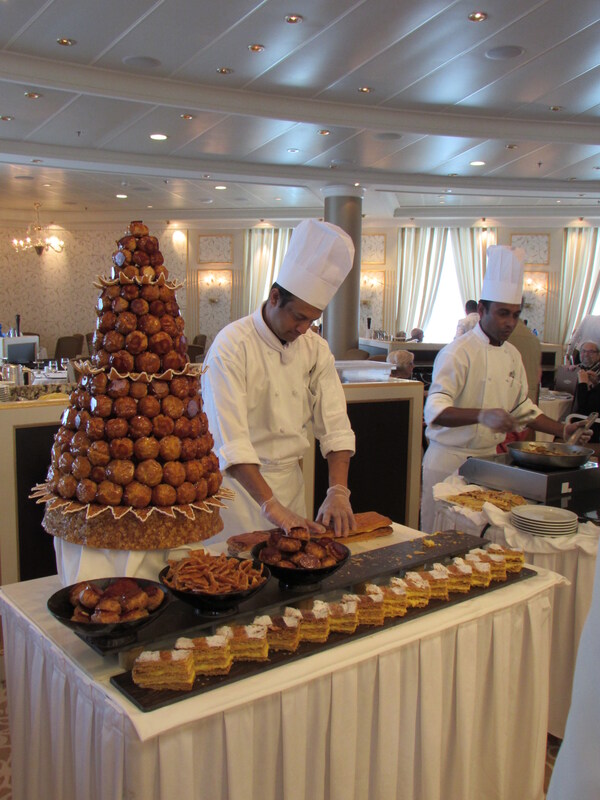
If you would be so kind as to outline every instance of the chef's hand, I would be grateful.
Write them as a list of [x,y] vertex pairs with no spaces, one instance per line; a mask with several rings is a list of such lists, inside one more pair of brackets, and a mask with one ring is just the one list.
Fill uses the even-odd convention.
[[516,419],[509,414],[504,410],[500,408],[492,409],[480,409],[478,416],[478,422],[496,432],[509,432],[518,428],[519,424]]
[[304,518],[294,512],[282,504],[273,496],[261,505],[261,512],[264,517],[276,527],[281,528],[288,534],[292,528],[302,528],[307,529],[311,532],[322,534],[326,532],[323,525],[317,523]]
[[[566,443],[571,435],[577,430],[586,424],[586,420],[581,420],[577,422],[565,424],[563,427],[563,439]],[[586,444],[592,436],[592,429],[588,429],[581,432],[577,441],[577,445]]]
[[317,516],[317,520],[329,528],[333,528],[335,536],[341,536],[345,534],[350,530],[354,529],[356,525],[349,499],[350,495],[350,491],[345,487],[339,484],[329,488],[326,493],[326,497],[319,510]]

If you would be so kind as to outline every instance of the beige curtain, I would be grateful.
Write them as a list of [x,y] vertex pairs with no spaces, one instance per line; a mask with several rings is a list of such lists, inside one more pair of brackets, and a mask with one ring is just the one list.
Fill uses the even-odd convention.
[[246,231],[244,237],[244,260],[242,292],[241,316],[251,313],[265,300],[272,284],[276,279],[284,256],[287,250],[293,228],[254,228]]
[[450,228],[449,234],[452,247],[459,289],[463,305],[468,300],[479,300],[485,271],[487,247],[497,243],[497,228],[459,228]]
[[600,291],[600,228],[567,228],[564,233],[563,248],[563,261],[561,270],[559,316],[560,322],[559,343],[567,343],[575,329],[586,315],[590,314]]
[[448,228],[419,228],[409,227],[400,229],[398,235],[398,248],[397,279],[395,283],[395,303],[396,313],[393,333],[404,329],[408,334],[413,327],[425,329],[429,321],[439,285],[448,235]]

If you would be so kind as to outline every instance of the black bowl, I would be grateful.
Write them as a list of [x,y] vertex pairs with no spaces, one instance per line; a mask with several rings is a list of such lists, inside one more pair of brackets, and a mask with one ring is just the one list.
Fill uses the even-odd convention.
[[[149,580],[137,578],[133,578],[140,588],[155,587],[161,590],[164,596],[162,603],[146,617],[136,620],[118,623],[88,623],[78,622],[71,619],[74,609],[70,602],[69,597],[72,590],[77,584],[66,587],[58,591],[47,600],[47,608],[54,617],[67,627],[86,637],[103,637],[108,640],[121,638],[135,640],[135,635],[139,629],[154,621],[172,601],[172,597],[167,589],[159,583]],[[122,578],[113,577],[94,579],[88,582],[102,590],[106,589],[109,585]]]
[[[310,569],[281,567],[277,564],[269,564],[267,565],[273,576],[278,578],[283,588],[298,586],[305,588],[313,586],[318,586],[322,580],[339,570],[346,562],[350,556],[350,550],[344,545],[339,544],[346,552],[345,556],[333,566]],[[254,546],[250,552],[255,559],[259,559],[259,553],[267,544],[267,542],[263,542]]]
[[[265,587],[271,575],[270,568],[265,564],[255,559],[251,562],[254,568],[262,570],[265,580],[259,585],[249,589],[217,594],[206,593],[201,591],[183,590],[176,589],[165,583],[165,578],[170,567],[165,567],[159,574],[159,579],[175,597],[191,605],[203,614],[218,614],[229,613],[236,610],[239,604],[254,595]],[[232,560],[238,561],[245,560],[232,557]]]

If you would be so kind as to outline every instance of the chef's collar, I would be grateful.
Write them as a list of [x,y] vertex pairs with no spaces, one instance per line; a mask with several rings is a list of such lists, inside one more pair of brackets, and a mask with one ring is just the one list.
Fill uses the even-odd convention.
[[282,364],[287,364],[291,362],[294,354],[293,347],[297,341],[288,343],[283,343],[271,330],[266,323],[263,317],[263,311],[265,303],[251,315],[257,332],[260,338],[271,348],[279,353]]
[[473,329],[472,329],[477,336],[483,341],[491,347],[502,347],[505,342],[501,342],[499,345],[493,345],[489,337],[481,327],[481,326],[479,321]]

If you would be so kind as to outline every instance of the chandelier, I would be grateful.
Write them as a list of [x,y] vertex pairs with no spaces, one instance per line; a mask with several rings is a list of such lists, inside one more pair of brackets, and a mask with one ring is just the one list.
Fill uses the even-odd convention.
[[55,235],[51,235],[50,231],[47,227],[43,227],[40,222],[39,211],[41,203],[37,202],[33,204],[36,211],[36,221],[28,226],[25,239],[12,239],[12,246],[18,252],[34,249],[40,257],[44,251],[51,249],[58,253],[62,252],[65,243]]

